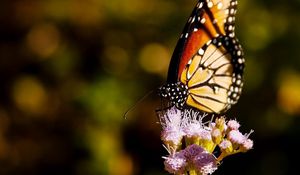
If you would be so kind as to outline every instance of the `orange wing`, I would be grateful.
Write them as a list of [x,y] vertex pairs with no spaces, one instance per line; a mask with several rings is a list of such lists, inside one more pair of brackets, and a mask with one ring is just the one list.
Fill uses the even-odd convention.
[[179,66],[178,76],[179,78],[181,74],[186,65],[193,55],[206,43],[211,39],[216,37],[220,35],[228,35],[234,38],[234,28],[235,16],[237,4],[237,0],[200,0],[196,6],[193,12],[188,21],[187,26],[183,33],[182,32],[181,38],[186,38],[186,43],[183,50],[182,55]]
[[[244,65],[244,60],[240,46],[237,41],[228,37],[218,37],[209,41],[201,48],[200,48],[187,65],[181,74],[180,81],[188,87],[188,94],[186,104],[206,112],[220,113],[228,109],[231,105],[236,103],[240,95],[242,87],[242,76]],[[237,50],[233,50],[232,48],[238,48]]]

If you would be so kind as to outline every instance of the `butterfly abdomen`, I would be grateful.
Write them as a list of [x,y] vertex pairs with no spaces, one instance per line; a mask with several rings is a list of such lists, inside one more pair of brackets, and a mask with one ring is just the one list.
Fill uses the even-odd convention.
[[185,106],[186,102],[186,100],[189,94],[187,86],[180,82],[175,82],[177,83],[168,83],[164,85],[159,88],[159,95],[163,96],[161,97],[167,98],[170,100],[171,104],[176,106],[177,107],[181,109]]

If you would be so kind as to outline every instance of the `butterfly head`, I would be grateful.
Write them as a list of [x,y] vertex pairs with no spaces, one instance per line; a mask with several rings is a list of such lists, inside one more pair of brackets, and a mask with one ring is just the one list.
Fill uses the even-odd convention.
[[172,105],[174,105],[178,108],[182,109],[184,106],[186,102],[187,97],[189,92],[188,91],[188,87],[182,83],[180,82],[176,82],[178,83],[168,83],[162,86],[158,89],[158,93],[161,97],[166,98],[170,101]]

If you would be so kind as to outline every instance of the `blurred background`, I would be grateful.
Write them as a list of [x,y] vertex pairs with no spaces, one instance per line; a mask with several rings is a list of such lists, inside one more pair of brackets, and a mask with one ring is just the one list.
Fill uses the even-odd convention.
[[[184,25],[197,0],[40,0],[3,0],[0,4],[0,160],[0,174],[7,175],[17,174],[112,175],[158,175],[167,174],[163,169],[163,156],[167,154],[159,139],[160,127],[154,112],[159,104],[159,99],[154,92],[129,112],[125,121],[123,114],[140,98],[150,91],[156,89],[165,81],[170,58]],[[300,36],[300,0],[239,0],[236,33],[245,51],[246,65],[244,90],[239,102],[228,112],[227,117],[239,119],[243,132],[255,131],[251,136],[254,140],[254,149],[247,153],[226,158],[215,174],[274,175],[292,174],[297,170],[300,144],[300,54],[299,50]]]

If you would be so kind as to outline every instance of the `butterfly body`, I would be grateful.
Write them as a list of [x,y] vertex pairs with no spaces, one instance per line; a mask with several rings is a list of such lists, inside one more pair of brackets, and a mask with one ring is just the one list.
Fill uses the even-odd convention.
[[236,0],[199,0],[188,21],[174,51],[169,67],[167,83],[160,88],[160,95],[168,99],[172,104],[179,108],[183,108],[187,106],[196,108],[204,112],[213,113],[223,113],[238,101],[243,85],[242,78],[244,66],[244,61],[242,48],[235,37],[234,30],[234,25],[237,2]]

